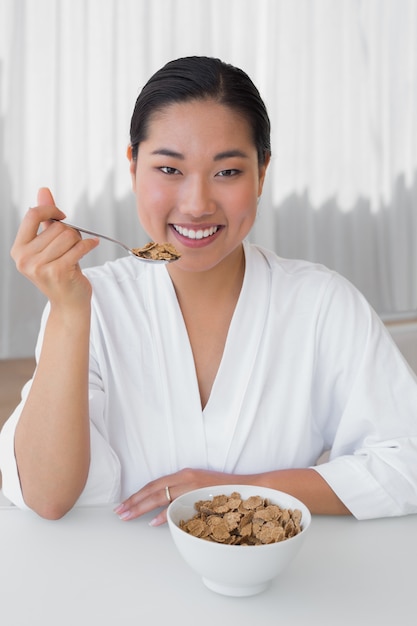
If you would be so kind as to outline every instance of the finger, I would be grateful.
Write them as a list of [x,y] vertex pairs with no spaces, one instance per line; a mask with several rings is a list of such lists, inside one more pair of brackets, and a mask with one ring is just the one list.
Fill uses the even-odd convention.
[[132,519],[157,508],[166,507],[168,503],[168,493],[172,500],[187,491],[198,488],[204,484],[213,484],[213,472],[209,472],[190,468],[184,468],[177,472],[164,476],[149,483],[118,506],[114,511],[123,519]]
[[56,206],[56,204],[52,194],[49,188],[43,187],[38,190],[37,199],[37,204],[40,206]]
[[53,204],[51,205],[43,205],[28,209],[25,215],[18,230],[15,241],[15,246],[23,245],[33,240],[37,235],[39,231],[41,223],[49,220],[53,218],[56,219],[61,220],[65,218],[65,214]]
[[[166,479],[158,479],[149,483],[114,509],[114,512],[123,520],[133,519],[161,507],[165,507],[173,498],[172,491],[172,487],[170,487],[167,495]],[[169,494],[171,500],[167,499]]]
[[44,282],[49,276],[48,284],[54,276],[63,275],[76,267],[81,259],[99,244],[99,238],[91,238],[83,240],[78,232],[55,221],[50,227],[36,236],[32,240],[20,245],[18,239],[12,249],[12,256],[15,261],[17,269],[36,284],[40,281]]
[[142,490],[134,494],[129,498],[113,510],[122,520],[127,520],[136,518],[162,506],[166,505],[166,501],[163,488],[158,491],[154,491],[146,495],[142,492]]
[[53,239],[63,232],[64,227],[57,224],[57,227],[50,230],[46,229],[39,232],[40,224],[56,215],[57,219],[61,219],[61,212],[55,207],[38,207],[29,209],[23,219],[16,236],[11,252],[12,257],[15,261],[23,255],[32,254],[37,254],[49,245]]
[[37,199],[38,206],[43,207],[53,207],[56,209],[55,214],[50,217],[42,223],[42,229],[45,230],[51,225],[50,218],[61,220],[67,216],[61,211],[60,211],[56,205],[54,198],[49,188],[43,187],[38,190]]
[[84,256],[99,244],[99,238],[92,238],[82,239],[78,232],[65,227],[56,233],[55,227],[51,236],[49,228],[38,236],[31,246],[30,257],[36,255],[36,261],[38,265],[46,265],[52,262],[62,259],[67,267],[75,266],[80,260]]
[[165,509],[152,519],[149,523],[152,526],[156,527],[164,524],[167,523],[167,514],[168,508],[165,508]]
[[[177,472],[160,478],[150,482],[137,492],[128,498],[113,510],[123,519],[132,519],[157,508],[165,508],[169,503],[168,494],[172,500],[186,492],[204,485],[216,484],[216,483],[226,479],[226,475],[220,473],[190,468],[183,468]],[[162,522],[167,520],[162,513]],[[227,477],[229,483],[231,477]]]

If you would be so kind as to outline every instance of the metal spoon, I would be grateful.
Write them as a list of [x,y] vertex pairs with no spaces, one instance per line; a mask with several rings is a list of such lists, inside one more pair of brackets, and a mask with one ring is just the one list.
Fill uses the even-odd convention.
[[125,244],[119,241],[108,236],[85,229],[68,223],[57,219],[53,219],[50,221],[57,221],[65,225],[78,231],[78,232],[87,234],[101,238],[107,240],[120,246],[121,247],[138,260],[154,264],[163,264],[170,263],[177,260],[179,256],[172,255],[170,258],[154,259],[143,256],[141,255],[145,252],[144,248],[131,249]]

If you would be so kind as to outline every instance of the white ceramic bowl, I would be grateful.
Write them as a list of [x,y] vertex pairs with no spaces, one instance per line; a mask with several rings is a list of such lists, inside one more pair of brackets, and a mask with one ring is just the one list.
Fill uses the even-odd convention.
[[[299,551],[311,522],[311,513],[302,502],[288,494],[276,490],[246,485],[235,485],[231,484],[198,489],[187,493],[175,499],[168,507],[168,522],[171,534],[178,551],[191,568],[201,576],[205,585],[210,589],[221,594],[233,596],[247,596],[259,593],[268,587],[271,581],[287,567]],[[200,500],[210,500],[213,496],[224,494],[229,495],[234,492],[239,492],[243,500],[255,495],[269,499],[271,504],[275,504],[285,509],[299,509],[302,514],[302,531],[293,537],[277,543],[251,546],[222,544],[205,540],[192,535],[179,528],[180,521],[189,519],[195,515],[194,503]]]

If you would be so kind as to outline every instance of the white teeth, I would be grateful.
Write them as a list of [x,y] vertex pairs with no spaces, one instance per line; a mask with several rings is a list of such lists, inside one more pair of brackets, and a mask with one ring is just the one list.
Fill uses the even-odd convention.
[[218,229],[217,225],[203,230],[202,229],[196,230],[184,228],[180,226],[174,225],[175,230],[180,234],[185,237],[192,239],[201,239],[206,238],[213,235]]

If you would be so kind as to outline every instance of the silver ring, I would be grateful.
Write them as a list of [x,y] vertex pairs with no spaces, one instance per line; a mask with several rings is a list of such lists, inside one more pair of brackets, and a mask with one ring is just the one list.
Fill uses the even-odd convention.
[[170,493],[169,488],[168,486],[165,486],[165,494],[168,501],[170,503],[172,502],[172,498]]

